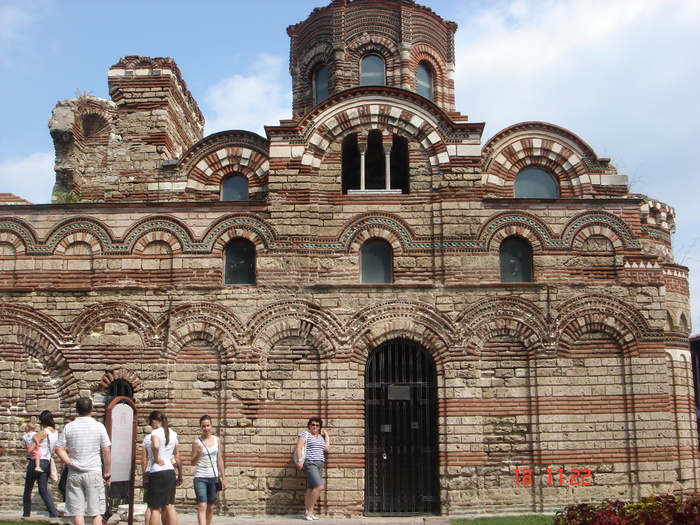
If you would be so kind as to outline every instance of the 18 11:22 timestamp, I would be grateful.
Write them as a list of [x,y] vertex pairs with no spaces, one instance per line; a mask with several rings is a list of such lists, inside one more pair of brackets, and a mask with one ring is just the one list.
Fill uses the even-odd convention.
[[[586,468],[581,469],[577,468],[567,469],[560,468],[556,469],[550,468],[546,468],[543,474],[546,474],[547,481],[547,485],[551,486],[555,485],[562,486],[590,486],[594,484],[588,479],[591,478],[593,473],[590,469]],[[533,481],[533,473],[531,468],[515,468],[515,485],[531,485]]]

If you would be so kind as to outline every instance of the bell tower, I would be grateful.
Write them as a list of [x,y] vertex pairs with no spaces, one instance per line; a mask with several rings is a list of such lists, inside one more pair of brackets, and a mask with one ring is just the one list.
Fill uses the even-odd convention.
[[328,6],[315,9],[306,20],[288,28],[287,32],[291,39],[290,67],[293,83],[293,112],[295,117],[301,117],[326,98],[357,86],[380,85],[403,89],[420,94],[448,113],[454,112],[454,36],[458,24],[443,19],[428,8],[418,5],[412,0],[335,0]]

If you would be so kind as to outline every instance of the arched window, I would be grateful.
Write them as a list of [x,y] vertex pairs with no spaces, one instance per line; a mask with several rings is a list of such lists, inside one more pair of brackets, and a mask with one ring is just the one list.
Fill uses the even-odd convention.
[[327,98],[329,93],[328,74],[328,67],[325,65],[321,65],[315,69],[313,76],[314,105],[318,104]]
[[107,392],[107,396],[110,402],[113,398],[125,396],[126,397],[133,398],[133,388],[131,384],[127,381],[123,379],[116,379],[108,385]]
[[386,241],[382,239],[371,239],[363,244],[360,255],[361,259],[361,282],[369,284],[385,284],[393,282],[393,251],[391,245]]
[[224,284],[239,285],[254,285],[256,281],[256,261],[255,246],[251,241],[241,238],[232,240],[225,248],[224,273]]
[[245,176],[236,174],[228,177],[223,180],[221,184],[221,201],[248,201],[248,181]]
[[371,130],[361,143],[357,133],[350,134],[343,139],[342,148],[342,193],[348,193],[354,190],[378,192],[399,193],[409,193],[409,151],[407,139],[393,134],[391,145],[385,144],[382,132],[378,130]]
[[515,179],[514,194],[514,198],[543,199],[556,199],[560,196],[558,181],[548,172],[539,168],[525,168],[518,173]]
[[525,240],[519,237],[508,237],[500,244],[500,272],[501,282],[507,283],[516,282],[533,282],[532,267],[532,252],[530,244]]
[[360,83],[361,86],[381,85],[385,85],[385,67],[383,59],[377,55],[367,55],[361,60]]
[[418,64],[416,76],[417,78],[417,82],[418,94],[430,100],[433,100],[433,84],[432,73],[429,67],[424,63],[422,62]]

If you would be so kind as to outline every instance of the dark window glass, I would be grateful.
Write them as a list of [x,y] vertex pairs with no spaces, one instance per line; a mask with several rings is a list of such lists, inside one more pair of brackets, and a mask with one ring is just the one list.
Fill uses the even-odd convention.
[[512,282],[530,282],[533,280],[532,271],[532,251],[529,243],[523,239],[518,237],[508,237],[500,244],[500,270],[501,282],[507,283]]
[[314,104],[317,104],[328,98],[329,89],[328,82],[328,66],[322,65],[315,69],[313,80],[314,98]]
[[362,246],[361,253],[361,282],[371,284],[380,284],[393,282],[393,252],[390,244],[384,240],[377,239],[368,241]]
[[246,177],[239,175],[235,175],[226,178],[222,183],[222,188],[221,201],[248,201],[248,182]]
[[384,189],[386,185],[385,173],[386,169],[386,162],[383,147],[382,133],[378,130],[373,130],[369,132],[367,140],[367,149],[365,155],[365,185],[366,189]]
[[559,197],[559,186],[557,180],[548,172],[539,168],[525,168],[518,173],[515,180],[514,194],[515,198],[552,199]]
[[376,55],[366,55],[361,61],[361,65],[360,86],[385,85],[385,68],[383,59]]
[[131,385],[125,380],[121,379],[117,379],[110,383],[107,390],[107,395],[111,402],[113,398],[125,396],[126,397],[133,398],[133,389]]
[[393,137],[392,148],[390,158],[391,189],[400,189],[404,194],[409,193],[409,155],[408,140],[395,134]]
[[353,133],[345,137],[342,144],[342,192],[347,193],[350,189],[355,190],[360,189],[360,156],[357,138],[357,134]]
[[245,239],[233,239],[227,246],[225,252],[225,263],[224,284],[236,284],[251,285],[255,284],[255,247],[253,243]]
[[425,64],[421,63],[417,67],[417,80],[418,94],[430,100],[434,99],[433,98],[433,92],[432,75],[430,70]]

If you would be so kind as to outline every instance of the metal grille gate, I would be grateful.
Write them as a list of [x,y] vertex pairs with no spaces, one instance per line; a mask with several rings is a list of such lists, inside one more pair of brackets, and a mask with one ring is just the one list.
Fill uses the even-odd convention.
[[432,359],[424,349],[413,343],[405,341],[391,341],[378,348],[371,356],[367,365],[365,389],[366,421],[366,478],[365,513],[372,515],[415,515],[439,513],[438,455],[437,436],[437,393],[435,368]]

